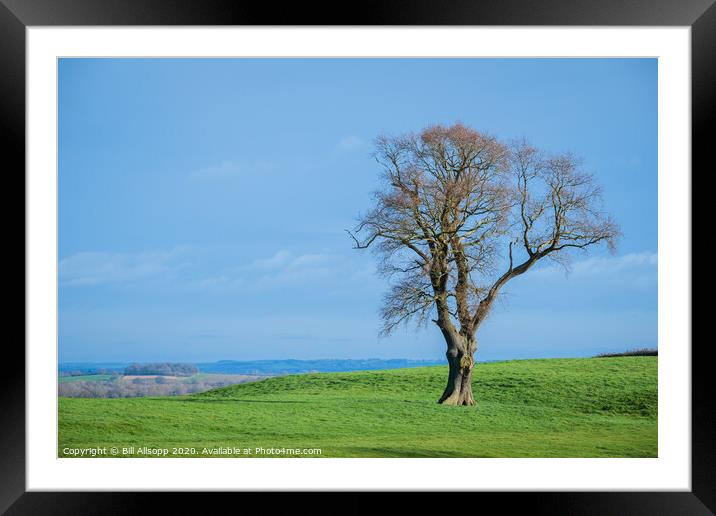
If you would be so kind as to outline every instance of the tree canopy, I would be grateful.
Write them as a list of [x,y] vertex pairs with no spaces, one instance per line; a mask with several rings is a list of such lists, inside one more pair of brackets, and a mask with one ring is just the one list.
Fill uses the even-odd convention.
[[536,149],[525,140],[506,142],[460,124],[450,126],[434,125],[418,133],[377,137],[374,155],[382,170],[382,187],[376,192],[372,209],[360,217],[357,227],[349,232],[358,248],[373,248],[379,257],[380,272],[391,281],[382,306],[383,332],[388,333],[401,323],[414,319],[420,322],[432,320],[440,327],[448,343],[448,354],[468,358],[470,368],[476,347],[475,332],[487,316],[504,285],[510,280],[526,272],[545,257],[566,265],[569,250],[582,250],[602,242],[612,249],[620,232],[616,224],[601,208],[601,190],[592,176],[583,169],[581,161],[570,153],[552,154]]

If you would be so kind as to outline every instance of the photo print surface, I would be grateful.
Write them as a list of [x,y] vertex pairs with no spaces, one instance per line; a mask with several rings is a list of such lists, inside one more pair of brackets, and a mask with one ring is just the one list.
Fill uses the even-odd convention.
[[636,58],[524,59],[508,58],[63,58],[58,60],[58,456],[63,458],[478,457],[657,457],[657,60]]

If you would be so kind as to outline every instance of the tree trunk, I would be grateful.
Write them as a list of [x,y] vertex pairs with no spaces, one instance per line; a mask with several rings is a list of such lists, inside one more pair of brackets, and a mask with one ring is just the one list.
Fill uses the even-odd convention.
[[448,350],[446,354],[449,366],[449,372],[447,385],[438,403],[448,405],[464,405],[471,406],[476,404],[472,392],[472,372],[474,365],[474,356],[475,347],[473,339],[466,339],[465,345],[461,349],[457,347],[449,345]]

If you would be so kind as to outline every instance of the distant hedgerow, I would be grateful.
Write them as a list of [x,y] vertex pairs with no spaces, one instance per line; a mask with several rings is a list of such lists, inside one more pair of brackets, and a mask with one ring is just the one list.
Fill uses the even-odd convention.
[[199,371],[196,365],[184,363],[133,363],[124,369],[124,375],[158,375],[181,376],[190,376],[198,373]]
[[616,353],[602,353],[595,356],[595,358],[621,357],[628,356],[658,356],[658,349],[654,348],[640,348],[638,349],[628,350],[624,352]]

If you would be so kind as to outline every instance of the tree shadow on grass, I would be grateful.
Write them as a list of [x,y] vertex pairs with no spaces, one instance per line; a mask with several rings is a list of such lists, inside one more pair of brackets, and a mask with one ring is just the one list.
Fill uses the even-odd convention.
[[290,400],[261,400],[251,399],[229,398],[222,398],[218,397],[214,398],[194,398],[169,397],[161,399],[164,401],[183,402],[204,403],[227,402],[254,403],[262,403],[285,404],[300,404],[311,403],[310,401]]
[[474,458],[478,457],[481,458],[490,457],[487,455],[466,455],[459,452],[444,450],[433,450],[417,449],[374,447],[352,447],[343,449],[348,452],[353,456],[369,458]]

